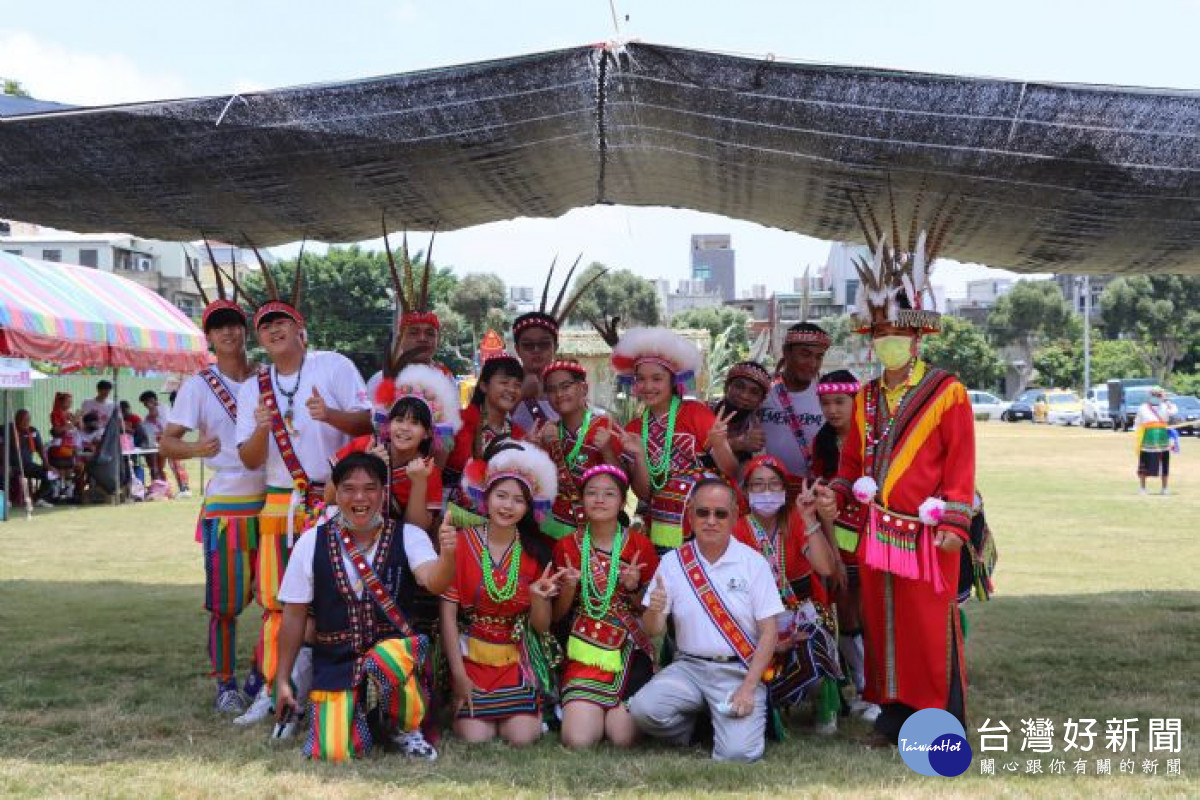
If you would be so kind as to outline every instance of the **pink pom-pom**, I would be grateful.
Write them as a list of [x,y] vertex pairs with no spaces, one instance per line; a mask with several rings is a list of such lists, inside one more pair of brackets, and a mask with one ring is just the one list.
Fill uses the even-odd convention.
[[938,524],[943,517],[945,512],[945,502],[939,498],[929,497],[921,505],[918,511],[918,515],[921,521],[926,525],[933,526]]
[[870,503],[875,497],[878,491],[878,486],[875,480],[868,476],[862,476],[853,483],[852,492],[855,498],[859,503],[864,504]]

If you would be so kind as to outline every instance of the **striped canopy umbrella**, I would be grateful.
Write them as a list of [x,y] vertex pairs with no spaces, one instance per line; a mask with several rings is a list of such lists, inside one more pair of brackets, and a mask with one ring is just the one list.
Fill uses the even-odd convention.
[[188,317],[162,297],[132,281],[95,269],[29,259],[0,251],[0,355],[20,356],[61,363],[77,362],[92,367],[128,367],[141,370],[192,371],[207,365],[210,359],[204,335]]

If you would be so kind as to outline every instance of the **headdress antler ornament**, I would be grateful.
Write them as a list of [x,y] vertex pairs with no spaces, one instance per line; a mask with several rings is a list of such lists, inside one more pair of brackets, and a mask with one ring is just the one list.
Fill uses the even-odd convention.
[[942,198],[927,229],[921,229],[919,217],[924,191],[924,181],[916,197],[906,243],[902,240],[889,176],[888,183],[888,198],[891,233],[890,243],[862,189],[846,194],[872,254],[870,259],[860,258],[854,262],[860,282],[856,298],[855,325],[858,332],[869,333],[873,324],[888,322],[898,327],[933,333],[940,329],[940,315],[934,307],[934,296],[930,280],[933,265],[962,203],[962,198],[944,215],[950,197]]
[[202,313],[202,330],[207,330],[209,322],[213,315],[222,311],[234,312],[245,324],[247,314],[237,301],[237,288],[235,284],[232,297],[227,297],[225,285],[222,279],[222,272],[215,258],[209,241],[205,237],[204,242],[213,269],[216,282],[217,296],[215,300],[210,301],[201,283],[199,272],[195,262],[184,247],[186,265],[205,306]]
[[524,331],[532,327],[539,327],[547,330],[557,337],[560,328],[567,320],[584,294],[602,277],[608,272],[607,268],[602,268],[576,288],[564,302],[573,276],[583,256],[581,252],[568,272],[558,292],[553,306],[548,306],[549,296],[557,260],[557,255],[553,260],[544,285],[539,309],[519,316],[514,322],[512,329],[514,340]]

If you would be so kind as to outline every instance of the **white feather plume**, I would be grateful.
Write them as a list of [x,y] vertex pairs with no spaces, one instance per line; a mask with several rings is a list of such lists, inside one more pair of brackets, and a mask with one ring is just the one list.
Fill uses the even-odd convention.
[[495,480],[502,479],[506,476],[515,476],[526,484],[535,502],[552,502],[557,494],[557,467],[549,455],[540,448],[528,442],[517,440],[511,443],[514,447],[508,447],[490,458],[487,464],[485,486],[490,487]]
[[698,348],[686,338],[675,332],[665,328],[636,328],[625,331],[613,350],[614,365],[620,374],[631,374],[638,361],[647,358],[660,360],[672,366],[672,372],[676,375],[689,372],[698,376],[702,367],[702,357]]
[[452,380],[435,367],[422,364],[413,364],[405,367],[395,379],[396,391],[396,399],[406,396],[418,396],[430,406],[434,424],[448,428],[453,433],[457,433],[462,427],[459,392]]

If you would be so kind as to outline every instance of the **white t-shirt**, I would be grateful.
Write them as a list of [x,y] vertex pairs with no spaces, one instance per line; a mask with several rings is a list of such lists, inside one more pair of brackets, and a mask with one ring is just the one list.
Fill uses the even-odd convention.
[[799,442],[790,425],[774,384],[769,391],[765,402],[757,413],[765,436],[765,448],[767,453],[780,459],[792,475],[798,478],[808,476],[813,443],[818,432],[825,422],[816,391],[816,381],[813,381],[804,391],[788,393],[794,413],[800,421],[805,437],[807,453],[801,451]]
[[80,420],[85,415],[89,413],[96,413],[100,428],[103,429],[107,421],[113,414],[115,407],[115,403],[111,400],[102,402],[94,398],[90,398],[83,401],[80,408]]
[[[339,354],[325,351],[309,351],[299,372],[299,384],[292,401],[293,424],[292,446],[310,482],[326,482],[331,473],[330,458],[352,439],[331,425],[313,420],[309,415],[306,403],[316,387],[329,408],[344,411],[370,410],[365,386],[357,369],[349,359]],[[238,394],[238,418],[236,428],[236,440],[239,445],[251,438],[256,428],[254,413],[259,401],[258,377],[254,375],[243,384]],[[272,435],[268,433],[269,442],[266,469],[267,486],[289,488],[294,484]],[[280,388],[291,390],[297,383],[297,374],[278,376],[272,369],[276,401],[281,414],[287,413],[288,403]]]
[[[197,374],[184,381],[177,393],[175,402],[167,416],[167,423],[181,426],[190,431],[197,431],[201,439],[218,438],[221,443],[220,453],[204,461],[214,473],[204,490],[207,496],[252,496],[262,494],[265,486],[265,473],[263,469],[247,470],[238,456],[235,423],[203,377]],[[213,369],[232,397],[236,400],[244,384],[252,381],[253,377],[241,383],[221,374],[214,364]]]
[[[299,538],[292,551],[278,594],[278,599],[285,603],[312,603],[314,596],[314,576],[313,565],[318,527],[312,527]],[[402,530],[403,544],[410,571],[438,558],[430,539],[424,530],[415,525],[406,523]],[[351,581],[351,586],[357,589],[360,599],[365,590],[357,571],[346,551],[340,546],[345,570]],[[374,560],[377,540],[365,555],[369,561]]]
[[[756,641],[758,621],[782,614],[784,610],[770,565],[760,553],[731,537],[726,550],[716,562],[710,564],[697,549],[697,555],[704,565],[711,584],[741,628]],[[685,653],[709,657],[737,656],[736,652],[727,642],[696,595],[684,571],[677,550],[664,555],[643,599],[643,604],[648,606],[650,595],[661,575],[667,595],[666,613],[673,615],[678,649]]]
[[[527,432],[532,432],[535,426],[535,420],[526,400],[522,399],[518,403],[511,416],[513,423]],[[543,398],[537,401],[544,418],[549,421],[557,421],[560,417],[553,409],[547,400]]]

